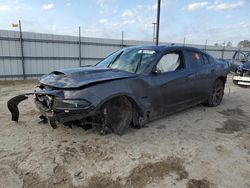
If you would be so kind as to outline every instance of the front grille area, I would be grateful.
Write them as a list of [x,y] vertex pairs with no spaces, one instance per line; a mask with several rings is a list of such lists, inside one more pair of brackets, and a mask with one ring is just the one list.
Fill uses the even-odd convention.
[[37,93],[36,97],[36,101],[37,101],[45,107],[45,108],[50,110],[52,108],[53,102],[53,98],[51,96],[45,95],[38,95]]

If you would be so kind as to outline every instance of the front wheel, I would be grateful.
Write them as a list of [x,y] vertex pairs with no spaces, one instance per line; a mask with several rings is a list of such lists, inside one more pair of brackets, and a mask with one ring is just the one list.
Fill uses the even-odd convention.
[[99,132],[102,134],[106,134],[112,132],[121,136],[124,132],[129,126],[132,120],[133,108],[131,102],[125,97],[117,97],[113,99],[112,99],[104,104],[100,111],[100,115],[102,120],[102,125],[103,126],[99,127]]
[[208,98],[203,104],[210,107],[214,107],[218,106],[221,102],[223,98],[225,85],[223,81],[219,79],[218,79],[214,82],[212,90]]

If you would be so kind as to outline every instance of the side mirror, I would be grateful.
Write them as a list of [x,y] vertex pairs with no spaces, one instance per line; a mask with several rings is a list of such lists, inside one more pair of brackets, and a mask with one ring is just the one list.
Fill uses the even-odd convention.
[[157,71],[157,68],[151,72],[156,75],[157,75],[161,73],[158,69]]

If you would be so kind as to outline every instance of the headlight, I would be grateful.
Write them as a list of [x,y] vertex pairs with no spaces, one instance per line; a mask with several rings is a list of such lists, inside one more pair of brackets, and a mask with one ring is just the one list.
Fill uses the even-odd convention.
[[71,110],[78,109],[84,109],[88,108],[91,104],[88,101],[84,100],[79,100],[59,99],[55,99],[54,102],[54,108],[59,109],[66,109],[68,110],[73,109]]

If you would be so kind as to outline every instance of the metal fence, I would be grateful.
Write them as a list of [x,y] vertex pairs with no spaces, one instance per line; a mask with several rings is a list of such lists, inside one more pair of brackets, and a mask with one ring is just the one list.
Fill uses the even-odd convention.
[[[37,78],[54,70],[70,67],[78,67],[86,65],[94,65],[109,54],[124,47],[136,45],[152,44],[152,42],[144,41],[120,40],[114,39],[92,38],[76,36],[55,35],[26,32],[18,33],[20,32],[14,31],[0,30],[0,79],[4,80],[9,79],[26,79]],[[216,58],[230,59],[238,48],[228,47],[223,47],[200,45],[185,44],[185,45],[195,47],[205,50]],[[242,49],[246,51],[250,51],[250,49]],[[169,43],[161,43],[164,44],[169,45]],[[176,44],[177,45],[184,45],[184,44]]]

